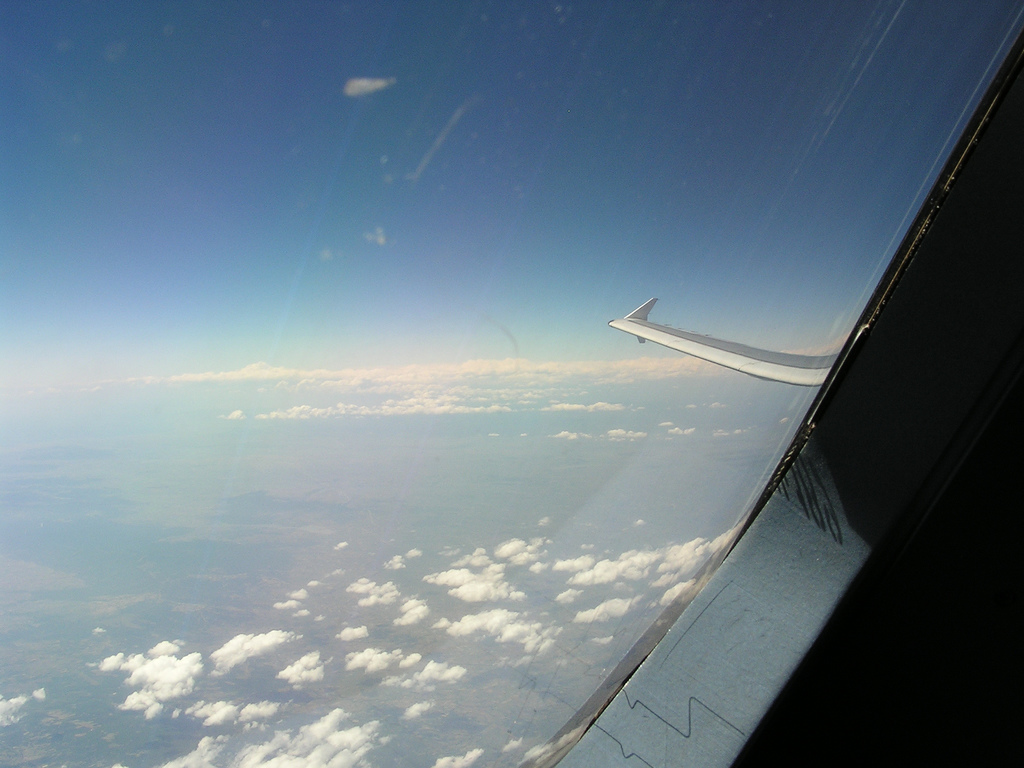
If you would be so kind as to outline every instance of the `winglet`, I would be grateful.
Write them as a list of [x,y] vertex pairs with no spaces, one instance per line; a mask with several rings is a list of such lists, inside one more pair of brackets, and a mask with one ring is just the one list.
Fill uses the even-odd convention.
[[625,319],[633,319],[647,321],[649,313],[658,299],[656,298],[652,298],[629,314],[627,315]]

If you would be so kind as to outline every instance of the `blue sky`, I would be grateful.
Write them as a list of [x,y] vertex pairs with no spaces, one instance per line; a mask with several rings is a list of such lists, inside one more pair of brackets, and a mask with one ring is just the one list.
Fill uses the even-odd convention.
[[[907,2],[822,11],[783,3],[741,3],[725,11],[677,6],[498,4],[274,5],[30,4],[4,8],[2,187],[0,250],[5,386],[240,367],[251,362],[325,367],[503,357],[515,353],[506,329],[529,359],[613,359],[638,353],[603,324],[657,294],[661,321],[777,348],[820,348],[841,340],[937,168],[935,164],[990,62],[990,45],[1012,17],[1006,2],[966,8]],[[355,99],[342,93],[351,77],[395,78],[393,86]],[[409,179],[460,106],[464,110],[415,180]]]

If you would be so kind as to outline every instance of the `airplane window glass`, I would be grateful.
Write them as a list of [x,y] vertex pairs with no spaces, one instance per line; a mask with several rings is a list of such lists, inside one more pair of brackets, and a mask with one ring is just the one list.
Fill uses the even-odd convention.
[[664,612],[682,606],[733,542],[1020,26],[1021,3],[900,1],[869,4],[709,3],[7,3],[0,11],[0,356],[0,763],[146,766],[303,764],[424,766],[518,765],[537,756]]

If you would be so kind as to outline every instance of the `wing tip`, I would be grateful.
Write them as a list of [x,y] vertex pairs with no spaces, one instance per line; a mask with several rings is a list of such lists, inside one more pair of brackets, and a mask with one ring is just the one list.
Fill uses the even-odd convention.
[[626,319],[636,319],[638,320],[647,321],[649,313],[658,300],[657,298],[652,298],[626,316]]

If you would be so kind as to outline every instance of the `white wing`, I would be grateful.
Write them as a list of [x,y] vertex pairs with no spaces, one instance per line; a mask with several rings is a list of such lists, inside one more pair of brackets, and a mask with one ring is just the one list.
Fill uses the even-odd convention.
[[783,353],[759,349],[649,322],[647,317],[658,298],[653,298],[623,318],[610,321],[609,326],[636,336],[641,343],[648,340],[690,355],[760,378],[804,386],[816,386],[822,384],[836,359],[837,355],[813,356]]

